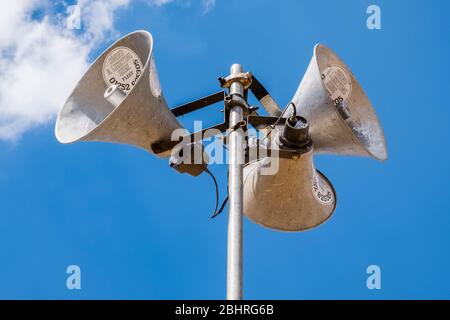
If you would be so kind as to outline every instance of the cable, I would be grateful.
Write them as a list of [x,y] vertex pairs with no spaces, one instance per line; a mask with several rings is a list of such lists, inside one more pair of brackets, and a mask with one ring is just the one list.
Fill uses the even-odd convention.
[[[210,175],[213,180],[215,186],[216,194],[216,204],[214,212],[211,218],[215,218],[217,216],[222,213],[229,199],[228,192],[228,186],[227,189],[227,196],[222,203],[219,209],[218,210],[219,198],[219,189],[217,181],[213,173],[212,173],[206,166],[205,171],[208,175]],[[238,129],[247,125],[247,122],[244,120],[238,122],[235,126],[231,128],[231,131],[234,131]],[[223,145],[224,149],[228,150],[224,143]],[[228,173],[227,176],[228,178]]]
[[271,127],[260,142],[260,143],[264,142],[266,138],[270,135],[273,130],[277,125],[287,110],[291,105],[294,107],[293,114],[295,116],[297,116],[297,113],[295,104],[292,101],[288,103],[280,115],[277,120],[274,124],[269,127]]
[[216,203],[214,212],[211,218],[214,218],[219,215],[223,211],[226,204],[228,200],[228,194],[227,196],[223,202],[220,208],[218,210],[219,198],[219,189],[217,181],[213,173],[207,168],[206,167],[205,172],[209,175],[210,175],[214,183],[215,187],[216,199]]
[[222,213],[229,199],[229,196],[227,195],[218,211],[213,214],[213,216],[211,216],[211,219],[215,218],[217,216]]

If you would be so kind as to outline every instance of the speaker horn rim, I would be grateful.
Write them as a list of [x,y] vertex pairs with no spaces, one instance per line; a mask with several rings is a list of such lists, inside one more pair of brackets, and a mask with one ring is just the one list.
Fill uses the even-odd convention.
[[321,71],[317,57],[318,49],[322,47],[337,58],[342,66],[349,72],[358,85],[364,98],[369,102],[367,107],[372,113],[375,116],[376,126],[379,131],[380,137],[382,142],[383,150],[380,155],[373,152],[367,147],[365,143],[361,141],[359,137],[355,134],[348,124],[339,112],[337,111],[335,106],[328,93],[323,81],[320,81],[322,87],[325,93],[326,92],[334,111],[345,124],[345,127],[348,132],[355,137],[355,139],[360,146],[368,153],[368,155],[379,161],[385,161],[388,159],[388,155],[386,139],[384,133],[383,127],[382,127],[375,110],[370,100],[365,91],[356,77],[348,66],[340,57],[336,52],[326,45],[322,43],[318,43],[314,46],[313,55],[313,59],[316,67],[320,75]]

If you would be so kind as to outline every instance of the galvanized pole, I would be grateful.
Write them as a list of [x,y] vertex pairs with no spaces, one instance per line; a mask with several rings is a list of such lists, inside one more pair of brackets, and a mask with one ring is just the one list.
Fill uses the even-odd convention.
[[[243,298],[242,290],[243,278],[242,274],[243,266],[243,167],[245,147],[245,138],[243,129],[239,129],[230,131],[228,144],[229,152],[229,212],[228,231],[227,266],[227,300],[239,300]],[[229,124],[230,128],[235,128],[239,123],[243,121],[243,109],[239,106],[234,106],[230,108],[229,119]],[[244,86],[241,81],[237,80],[231,83],[229,90],[231,95],[239,95],[244,99]],[[243,72],[243,67],[237,63],[231,66],[231,75],[239,74]]]

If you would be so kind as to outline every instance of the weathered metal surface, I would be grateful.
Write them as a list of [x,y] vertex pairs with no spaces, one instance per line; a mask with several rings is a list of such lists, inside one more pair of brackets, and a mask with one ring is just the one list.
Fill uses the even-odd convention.
[[[244,214],[253,221],[263,226],[280,231],[301,231],[313,228],[325,222],[335,210],[336,204],[336,195],[333,187],[326,177],[315,169],[313,162],[313,148],[307,152],[299,155],[297,159],[292,159],[269,157],[250,163],[244,167]],[[264,174],[264,170],[271,166],[271,161],[279,161],[278,171],[274,174]]]
[[[241,104],[232,105],[234,100],[231,100],[229,115],[229,126],[232,130],[229,135],[228,145],[229,151],[229,210],[228,231],[227,254],[227,300],[239,300],[243,298],[242,285],[243,287],[243,188],[243,168],[245,148],[245,135],[243,129],[234,130],[238,124],[244,120],[244,110]],[[243,67],[238,64],[234,64],[231,68],[230,73],[233,80],[229,85],[230,96],[237,95],[243,97],[245,96],[245,88],[239,77],[233,76],[243,74]]]
[[350,70],[340,58],[331,50],[323,45],[319,44],[315,46],[313,57],[292,101],[296,106],[298,115],[306,118],[310,124],[310,131],[315,147],[315,153],[328,153],[344,155],[351,155],[370,156],[382,161],[387,159],[387,151],[385,139],[381,125],[369,100],[358,82]]
[[[157,72],[152,55],[153,41],[151,34],[145,31],[136,31],[120,39],[105,51],[92,65],[79,82],[59,113],[55,129],[56,138],[62,143],[71,143],[79,141],[98,141],[130,144],[144,149],[152,153],[151,145],[156,142],[165,142],[170,141],[173,130],[183,127],[168,108],[160,86]],[[114,83],[106,83],[104,76],[105,60],[113,50],[122,48],[132,56],[137,55],[139,59],[135,59],[138,64],[141,60],[144,66],[136,68],[134,77],[138,77],[133,86],[129,85],[127,95],[123,102],[114,108],[104,97],[105,91]],[[161,158],[170,156],[170,151],[158,154]]]

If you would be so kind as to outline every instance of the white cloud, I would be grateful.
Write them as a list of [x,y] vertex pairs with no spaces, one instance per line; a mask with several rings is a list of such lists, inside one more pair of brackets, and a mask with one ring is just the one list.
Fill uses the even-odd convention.
[[[81,30],[70,30],[69,25],[74,26],[74,11],[63,14],[55,14],[50,11],[56,2],[47,0],[14,0],[3,6],[0,12],[0,140],[16,140],[26,131],[36,126],[42,125],[54,120],[55,116],[67,97],[89,65],[89,54],[108,37],[115,34],[114,27],[114,15],[117,10],[128,5],[131,0],[77,0],[81,10]],[[215,5],[215,0],[202,0],[204,12],[209,11]],[[176,0],[146,0],[155,6],[161,6]],[[32,18],[36,12],[40,12],[41,18],[37,19]]]
[[172,2],[174,2],[174,0],[147,0],[150,5],[158,6],[162,6]]
[[[172,3],[178,2],[179,3],[184,3],[188,8],[191,4],[191,0],[146,0],[148,4],[159,7],[167,4]],[[200,0],[203,8],[203,13],[205,14],[212,10],[216,3],[216,0]]]
[[81,8],[82,22],[85,28],[85,36],[86,40],[93,41],[97,44],[103,40],[107,32],[114,32],[114,16],[115,12],[118,8],[125,7],[131,0],[79,0],[78,4]]
[[2,56],[0,70],[0,124],[0,139],[14,139],[21,135],[25,130],[36,125],[45,123],[52,118],[69,93],[71,89],[87,67],[87,56],[89,49],[87,45],[74,38],[64,35],[46,20],[38,23],[30,22],[21,31],[19,43],[13,43],[11,49],[13,53],[8,57]]
[[[7,140],[14,140],[27,130],[37,125],[44,124],[53,118],[66,98],[88,66],[88,55],[93,48],[103,40],[104,36],[113,30],[113,15],[115,10],[127,4],[129,0],[80,0],[79,4],[83,13],[83,21],[86,31],[78,35],[64,27],[63,21],[45,13],[48,9],[48,3],[44,0],[16,0],[3,7],[0,14],[0,139]],[[41,20],[32,19],[32,14],[40,10],[44,12],[44,16]]]
[[211,11],[215,5],[216,4],[216,0],[202,0],[203,2],[203,13],[205,14]]

